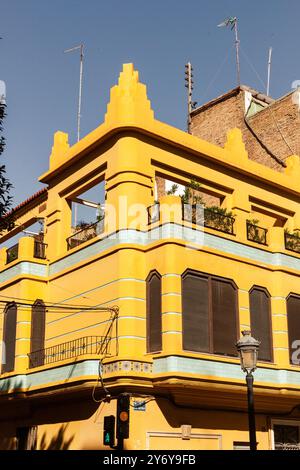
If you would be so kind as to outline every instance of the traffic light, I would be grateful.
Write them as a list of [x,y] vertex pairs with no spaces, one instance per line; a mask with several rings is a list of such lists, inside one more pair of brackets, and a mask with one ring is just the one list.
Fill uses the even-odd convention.
[[104,417],[104,421],[103,440],[103,445],[113,447],[115,442],[115,416],[111,415]]
[[127,439],[129,436],[129,421],[130,399],[130,395],[125,393],[123,393],[118,396],[117,403],[117,429],[116,433],[117,435],[117,439]]

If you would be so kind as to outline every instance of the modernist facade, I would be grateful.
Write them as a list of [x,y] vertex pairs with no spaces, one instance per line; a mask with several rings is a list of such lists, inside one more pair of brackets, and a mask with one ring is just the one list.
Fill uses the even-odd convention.
[[[49,449],[103,449],[103,424],[105,416],[116,414],[116,398],[121,393],[130,393],[130,431],[124,449],[233,449],[248,447],[248,428],[245,378],[237,358],[235,344],[242,330],[249,329],[261,343],[258,366],[255,376],[255,395],[258,449],[298,445],[300,422],[300,368],[297,351],[300,334],[300,242],[297,234],[300,229],[300,164],[298,155],[290,155],[285,161],[287,166],[280,172],[249,159],[239,129],[230,129],[224,147],[213,144],[158,121],[154,117],[146,92],[131,64],[125,64],[117,86],[113,87],[104,122],[75,145],[69,147],[67,135],[61,132],[55,133],[49,169],[40,179],[45,188],[12,211],[16,227],[3,235],[0,256],[0,283],[2,349],[6,357],[0,375],[0,448],[5,449],[26,448]],[[194,181],[206,204],[204,211],[188,204],[184,206],[177,193],[157,196],[156,182],[162,179],[186,188]],[[93,223],[82,223],[74,212],[76,204],[96,209]],[[12,247],[12,237],[38,221],[43,229],[36,235],[24,234]],[[92,202],[85,195],[94,190],[99,196]]]

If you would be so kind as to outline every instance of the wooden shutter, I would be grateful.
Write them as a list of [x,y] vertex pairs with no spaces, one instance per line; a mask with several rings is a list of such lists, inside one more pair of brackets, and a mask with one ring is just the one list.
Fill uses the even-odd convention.
[[183,349],[192,351],[207,352],[209,351],[209,317],[208,282],[208,278],[192,272],[187,272],[182,279],[182,319],[183,341]]
[[3,339],[5,350],[5,362],[2,366],[2,373],[8,372],[12,372],[14,370],[15,360],[16,335],[17,308],[16,303],[11,303],[6,306],[4,313],[3,335]]
[[237,340],[237,304],[236,289],[232,283],[221,279],[212,278],[212,326],[213,352],[216,354],[221,354],[233,356],[237,356],[237,352],[235,344]]
[[[290,361],[292,364],[292,355],[295,350],[292,346],[294,341],[300,340],[300,297],[291,295],[287,300],[287,306],[288,328],[289,345],[290,357]],[[299,345],[296,346],[299,348]]]
[[[32,308],[31,327],[31,352],[35,351],[39,351],[44,349],[45,335],[45,305],[41,300],[37,300]],[[42,352],[34,355],[34,360],[30,362],[29,367],[37,367],[44,364],[44,356]]]
[[272,346],[272,328],[271,323],[270,300],[269,294],[264,289],[254,287],[249,294],[250,300],[250,307],[251,329],[251,334],[253,337],[261,342],[258,353],[258,359],[265,361],[273,361]]
[[147,352],[154,352],[161,351],[162,347],[162,329],[161,306],[161,277],[156,271],[152,271],[149,275],[146,281],[147,285]]

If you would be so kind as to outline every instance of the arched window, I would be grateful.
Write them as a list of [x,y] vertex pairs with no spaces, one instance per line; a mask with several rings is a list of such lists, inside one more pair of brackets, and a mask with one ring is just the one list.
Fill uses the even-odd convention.
[[14,370],[15,362],[16,335],[17,308],[16,302],[11,302],[6,305],[4,312],[3,335],[3,340],[5,351],[4,357],[3,357],[5,361],[2,365],[2,373],[8,372],[12,372]]
[[237,352],[235,346],[237,339],[238,326],[237,315],[237,290],[235,285],[231,280],[205,274],[190,270],[187,270],[182,277],[182,311],[183,349],[188,350],[202,352],[207,352],[232,356],[236,356]]
[[258,352],[258,359],[264,361],[273,361],[272,330],[271,311],[270,300],[270,296],[267,290],[262,287],[254,286],[249,293],[250,314],[251,330],[251,334],[253,337],[261,342]]
[[157,271],[151,271],[146,279],[147,291],[146,296],[147,294],[147,352],[156,352],[161,351],[162,347],[162,329],[161,306],[161,277]]
[[[288,330],[289,343],[290,361],[292,365],[294,363],[293,358],[293,353],[299,350],[300,344],[299,345],[300,335],[300,295],[290,294],[287,300],[287,308]],[[297,354],[297,359],[299,359],[299,354]]]
[[45,336],[45,306],[42,300],[36,300],[32,308],[31,327],[31,353],[37,351],[42,351],[31,356],[32,360],[30,362],[29,367],[37,367],[44,364],[44,356],[42,352],[44,348]]

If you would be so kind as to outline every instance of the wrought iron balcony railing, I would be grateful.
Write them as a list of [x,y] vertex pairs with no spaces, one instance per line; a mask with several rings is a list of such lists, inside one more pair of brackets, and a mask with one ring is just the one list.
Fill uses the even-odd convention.
[[299,452],[300,448],[300,443],[277,443],[279,442],[275,443],[275,450],[291,450],[289,451],[298,450]]
[[227,233],[232,234],[234,233],[234,227],[235,217],[230,216],[211,208],[203,208],[203,206],[195,204],[183,204],[182,207],[183,220],[185,220],[195,224],[204,226],[216,230]]
[[247,222],[247,238],[249,241],[253,241],[260,244],[267,245],[267,234],[268,230],[262,227],[260,227],[254,224]]
[[6,254],[6,264],[10,263],[18,258],[19,245],[18,243],[7,249]]
[[151,224],[159,221],[160,219],[160,204],[158,203],[153,204],[155,205],[150,206],[147,208],[148,220],[148,224]]
[[67,238],[67,246],[68,250],[78,246],[83,243],[93,238],[94,238],[104,232],[104,219],[102,219],[102,220],[87,226],[76,232],[74,234]]
[[300,253],[300,236],[295,234],[291,234],[287,232],[286,231],[284,235],[285,239],[285,249],[299,253]]
[[109,354],[111,336],[86,336],[67,342],[56,345],[40,350],[29,353],[29,368],[34,368],[43,365],[50,364],[84,355],[104,355]]
[[37,240],[34,240],[34,257],[37,258],[42,259],[46,259],[46,250],[47,244]]

